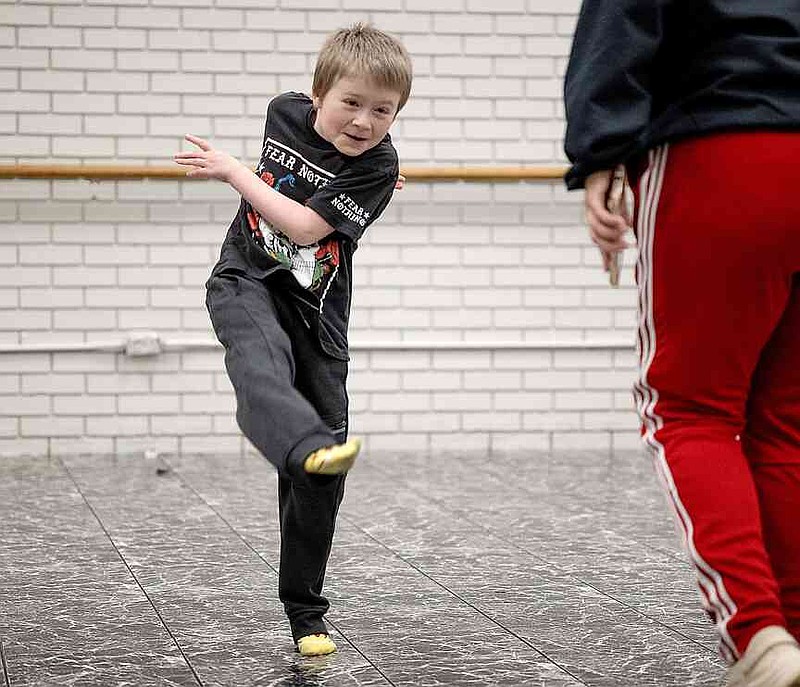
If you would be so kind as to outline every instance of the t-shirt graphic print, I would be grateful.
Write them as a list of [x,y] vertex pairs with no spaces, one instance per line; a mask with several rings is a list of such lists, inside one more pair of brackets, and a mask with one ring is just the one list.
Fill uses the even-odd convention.
[[[247,213],[248,225],[257,244],[265,251],[268,256],[290,270],[300,286],[314,293],[322,299],[327,286],[335,277],[339,264],[339,244],[335,237],[330,236],[314,244],[303,246],[295,243],[262,217],[250,206]],[[259,169],[258,173],[261,180],[279,192],[284,184],[291,188],[295,188],[297,184],[297,176],[291,171],[276,180],[272,172]],[[333,179],[334,175],[318,168],[317,177]],[[286,160],[302,158],[295,152],[281,145],[290,156]],[[268,144],[277,149],[280,144],[268,140]],[[308,161],[303,161],[303,165],[309,165]]]
[[[221,251],[220,259],[214,269],[219,272],[229,269],[242,272],[257,280],[268,279],[271,288],[279,288],[300,308],[309,322],[316,323],[321,345],[330,355],[347,360],[347,326],[351,302],[353,254],[363,234],[382,213],[391,199],[399,171],[397,154],[388,135],[376,146],[358,156],[345,156],[314,129],[315,113],[311,100],[307,95],[290,92],[273,97],[267,108],[262,147],[256,173],[258,177],[276,191],[313,210],[334,230],[317,243],[307,246],[297,245],[264,218],[243,198]],[[283,272],[289,276],[288,284],[274,275]]]

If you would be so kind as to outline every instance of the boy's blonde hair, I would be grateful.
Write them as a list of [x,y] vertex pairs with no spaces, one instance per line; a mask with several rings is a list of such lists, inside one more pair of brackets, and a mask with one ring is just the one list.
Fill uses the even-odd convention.
[[312,93],[315,97],[323,98],[336,81],[343,76],[357,76],[372,79],[378,86],[400,93],[398,113],[409,99],[412,77],[412,65],[409,55],[399,40],[366,23],[358,22],[350,27],[340,29],[329,36],[319,52],[313,78]]

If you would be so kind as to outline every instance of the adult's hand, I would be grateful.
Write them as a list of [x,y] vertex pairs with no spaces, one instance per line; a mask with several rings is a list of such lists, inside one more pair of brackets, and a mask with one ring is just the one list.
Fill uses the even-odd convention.
[[630,247],[624,236],[630,228],[631,219],[628,213],[623,192],[616,208],[609,209],[609,196],[614,176],[614,169],[600,170],[592,174],[585,181],[585,218],[591,239],[599,247],[603,260],[604,269],[609,270],[614,254]]

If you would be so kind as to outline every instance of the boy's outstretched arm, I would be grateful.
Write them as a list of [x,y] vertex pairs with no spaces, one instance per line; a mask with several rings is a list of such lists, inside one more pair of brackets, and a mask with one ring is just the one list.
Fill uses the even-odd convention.
[[315,211],[287,197],[270,187],[260,179],[245,165],[227,153],[213,148],[209,142],[188,133],[184,138],[200,150],[178,153],[173,156],[174,162],[191,168],[186,176],[205,179],[216,179],[227,183],[239,192],[253,207],[258,213],[295,243],[299,245],[311,245],[333,232],[333,228]]

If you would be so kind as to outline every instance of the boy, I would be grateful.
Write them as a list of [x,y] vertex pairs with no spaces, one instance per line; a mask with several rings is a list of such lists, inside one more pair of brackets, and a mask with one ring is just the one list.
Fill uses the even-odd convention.
[[293,638],[301,655],[325,655],[336,650],[322,618],[330,606],[321,591],[346,473],[359,453],[360,441],[348,438],[348,400],[345,387],[348,361],[347,324],[350,307],[352,256],[359,238],[386,207],[398,182],[398,158],[387,131],[409,97],[412,75],[410,58],[398,40],[368,25],[359,23],[330,35],[319,53],[313,79],[312,96],[289,92],[273,98],[267,109],[263,147],[256,175],[241,163],[197,136],[186,136],[200,151],[175,154],[175,162],[192,167],[186,176],[220,179],[238,190],[243,197],[207,286],[207,305],[214,329],[225,350],[225,364],[237,397],[237,421],[244,434],[278,470],[281,547],[279,594],[290,622]]

